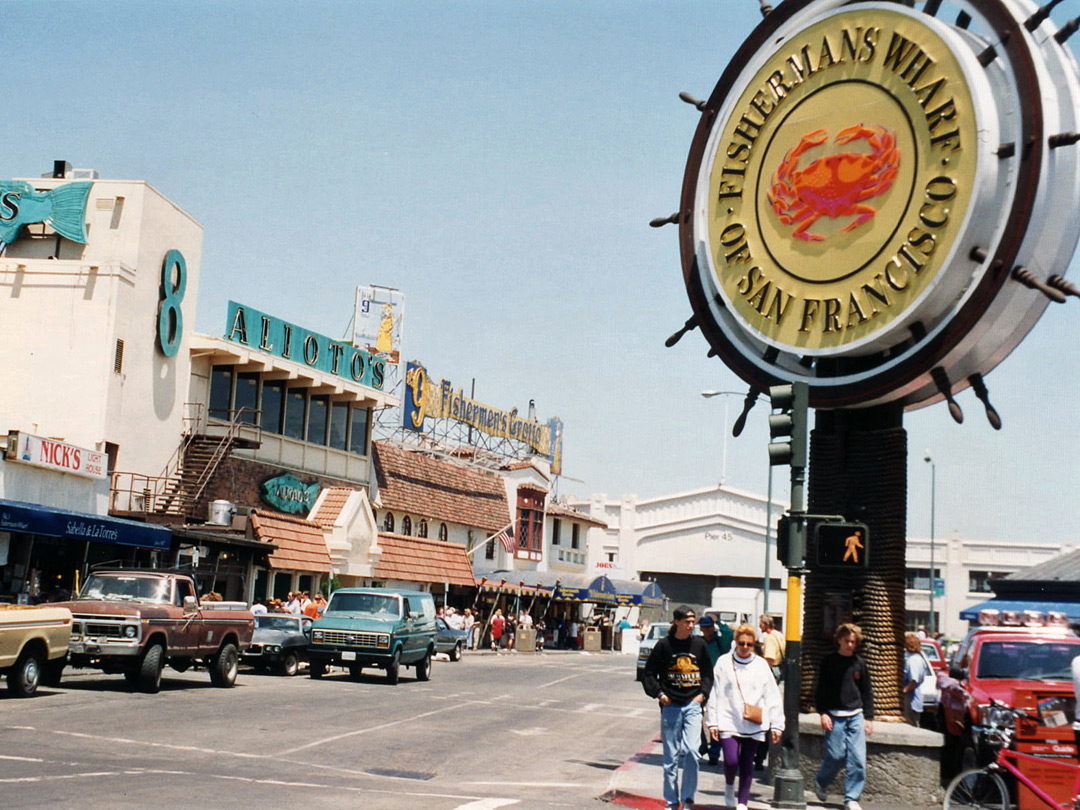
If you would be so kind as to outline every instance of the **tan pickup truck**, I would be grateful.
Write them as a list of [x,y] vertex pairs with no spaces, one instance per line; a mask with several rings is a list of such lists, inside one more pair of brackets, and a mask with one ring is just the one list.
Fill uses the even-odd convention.
[[0,604],[0,673],[6,673],[11,694],[17,697],[28,697],[36,691],[39,684],[55,685],[59,683],[68,651],[72,614],[67,608],[51,606],[29,606]]

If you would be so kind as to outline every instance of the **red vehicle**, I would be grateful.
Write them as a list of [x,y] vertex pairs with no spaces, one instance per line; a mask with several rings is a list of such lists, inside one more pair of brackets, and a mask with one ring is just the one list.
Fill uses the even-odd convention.
[[922,651],[926,657],[935,673],[942,672],[947,672],[948,666],[944,652],[940,643],[936,639],[920,639]]
[[[984,766],[994,761],[1001,743],[991,732],[992,725],[1015,723],[1014,716],[1003,707],[994,705],[995,700],[1030,715],[1015,725],[1014,751],[1077,763],[1078,753],[1071,725],[1075,718],[1075,698],[1071,676],[1071,660],[1080,654],[1080,639],[1066,627],[1030,626],[982,626],[971,630],[958,648],[947,673],[939,674],[939,722],[946,739],[943,763],[948,775],[965,768]],[[1038,806],[1022,786],[1018,797],[1020,809]],[[1041,785],[1045,782],[1036,774],[1031,774]]]

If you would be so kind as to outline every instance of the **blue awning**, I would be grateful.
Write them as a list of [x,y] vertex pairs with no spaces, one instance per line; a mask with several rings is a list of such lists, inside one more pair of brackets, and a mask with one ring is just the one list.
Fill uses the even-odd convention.
[[654,582],[643,582],[639,581],[614,579],[612,581],[617,591],[617,601],[620,606],[664,607],[665,596],[659,586]]
[[992,599],[967,608],[961,611],[960,618],[969,621],[977,621],[979,612],[985,609],[994,609],[1002,612],[1007,611],[1022,611],[1027,610],[1040,611],[1044,613],[1053,612],[1059,612],[1065,614],[1068,618],[1070,623],[1080,623],[1080,602],[1060,602]]
[[171,532],[169,528],[130,520],[86,514],[27,503],[0,499],[0,530],[33,534],[84,541],[107,543],[159,550],[166,550],[170,548]]

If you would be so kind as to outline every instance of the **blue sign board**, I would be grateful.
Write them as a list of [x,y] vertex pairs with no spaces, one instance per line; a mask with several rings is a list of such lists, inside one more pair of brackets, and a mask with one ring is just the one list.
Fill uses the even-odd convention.
[[385,361],[351,345],[305,329],[230,300],[228,307],[228,324],[225,340],[307,366],[318,371],[382,391],[386,377]]
[[38,192],[30,184],[23,181],[0,181],[0,242],[9,244],[15,241],[21,228],[27,224],[45,223],[64,238],[83,244],[88,242],[85,223],[86,205],[92,182],[76,182],[60,185],[48,191]]
[[117,544],[157,550],[166,550],[170,548],[171,530],[165,527],[132,521],[49,508],[22,502],[0,500],[0,530],[65,538],[75,540]]

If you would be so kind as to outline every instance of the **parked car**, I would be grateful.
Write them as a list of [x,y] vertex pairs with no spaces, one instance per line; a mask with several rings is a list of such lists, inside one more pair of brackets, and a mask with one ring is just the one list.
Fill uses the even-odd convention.
[[934,672],[947,672],[948,668],[945,654],[941,644],[937,640],[931,639],[920,639],[922,651]]
[[[657,622],[650,625],[639,646],[636,673],[636,680],[642,680],[646,663],[657,641],[667,635],[670,627],[670,622]],[[693,631],[694,635],[702,636],[700,628],[695,622]]]
[[255,626],[251,645],[243,652],[242,661],[258,669],[272,669],[285,676],[293,676],[299,671],[300,663],[307,660],[307,651],[310,641],[311,619],[283,613],[268,613],[255,616]]
[[995,706],[995,700],[1028,713],[1038,721],[1018,723],[1015,743],[1018,750],[1044,757],[1064,756],[1075,761],[1076,750],[1070,725],[1075,718],[1075,699],[1070,668],[1073,658],[1080,654],[1080,639],[1066,627],[1036,626],[980,626],[970,631],[957,650],[947,673],[939,675],[939,726],[944,733],[943,760],[947,774],[993,761],[1000,744],[986,731],[992,721],[1011,722],[1011,715]]
[[3,604],[0,608],[0,674],[6,673],[10,693],[16,697],[30,697],[37,689],[40,682],[51,687],[59,684],[67,656],[72,618],[69,609],[44,605],[37,607]]
[[436,617],[437,632],[436,643],[436,652],[447,654],[452,662],[459,661],[467,644],[467,633],[463,630],[452,628],[442,617]]
[[344,588],[334,592],[321,617],[313,623],[311,644],[309,648],[309,673],[312,678],[321,678],[330,664],[346,667],[353,678],[358,678],[365,666],[383,668],[388,684],[398,684],[401,665],[413,666],[418,680],[429,681],[436,640],[435,606],[431,593],[380,588]]

